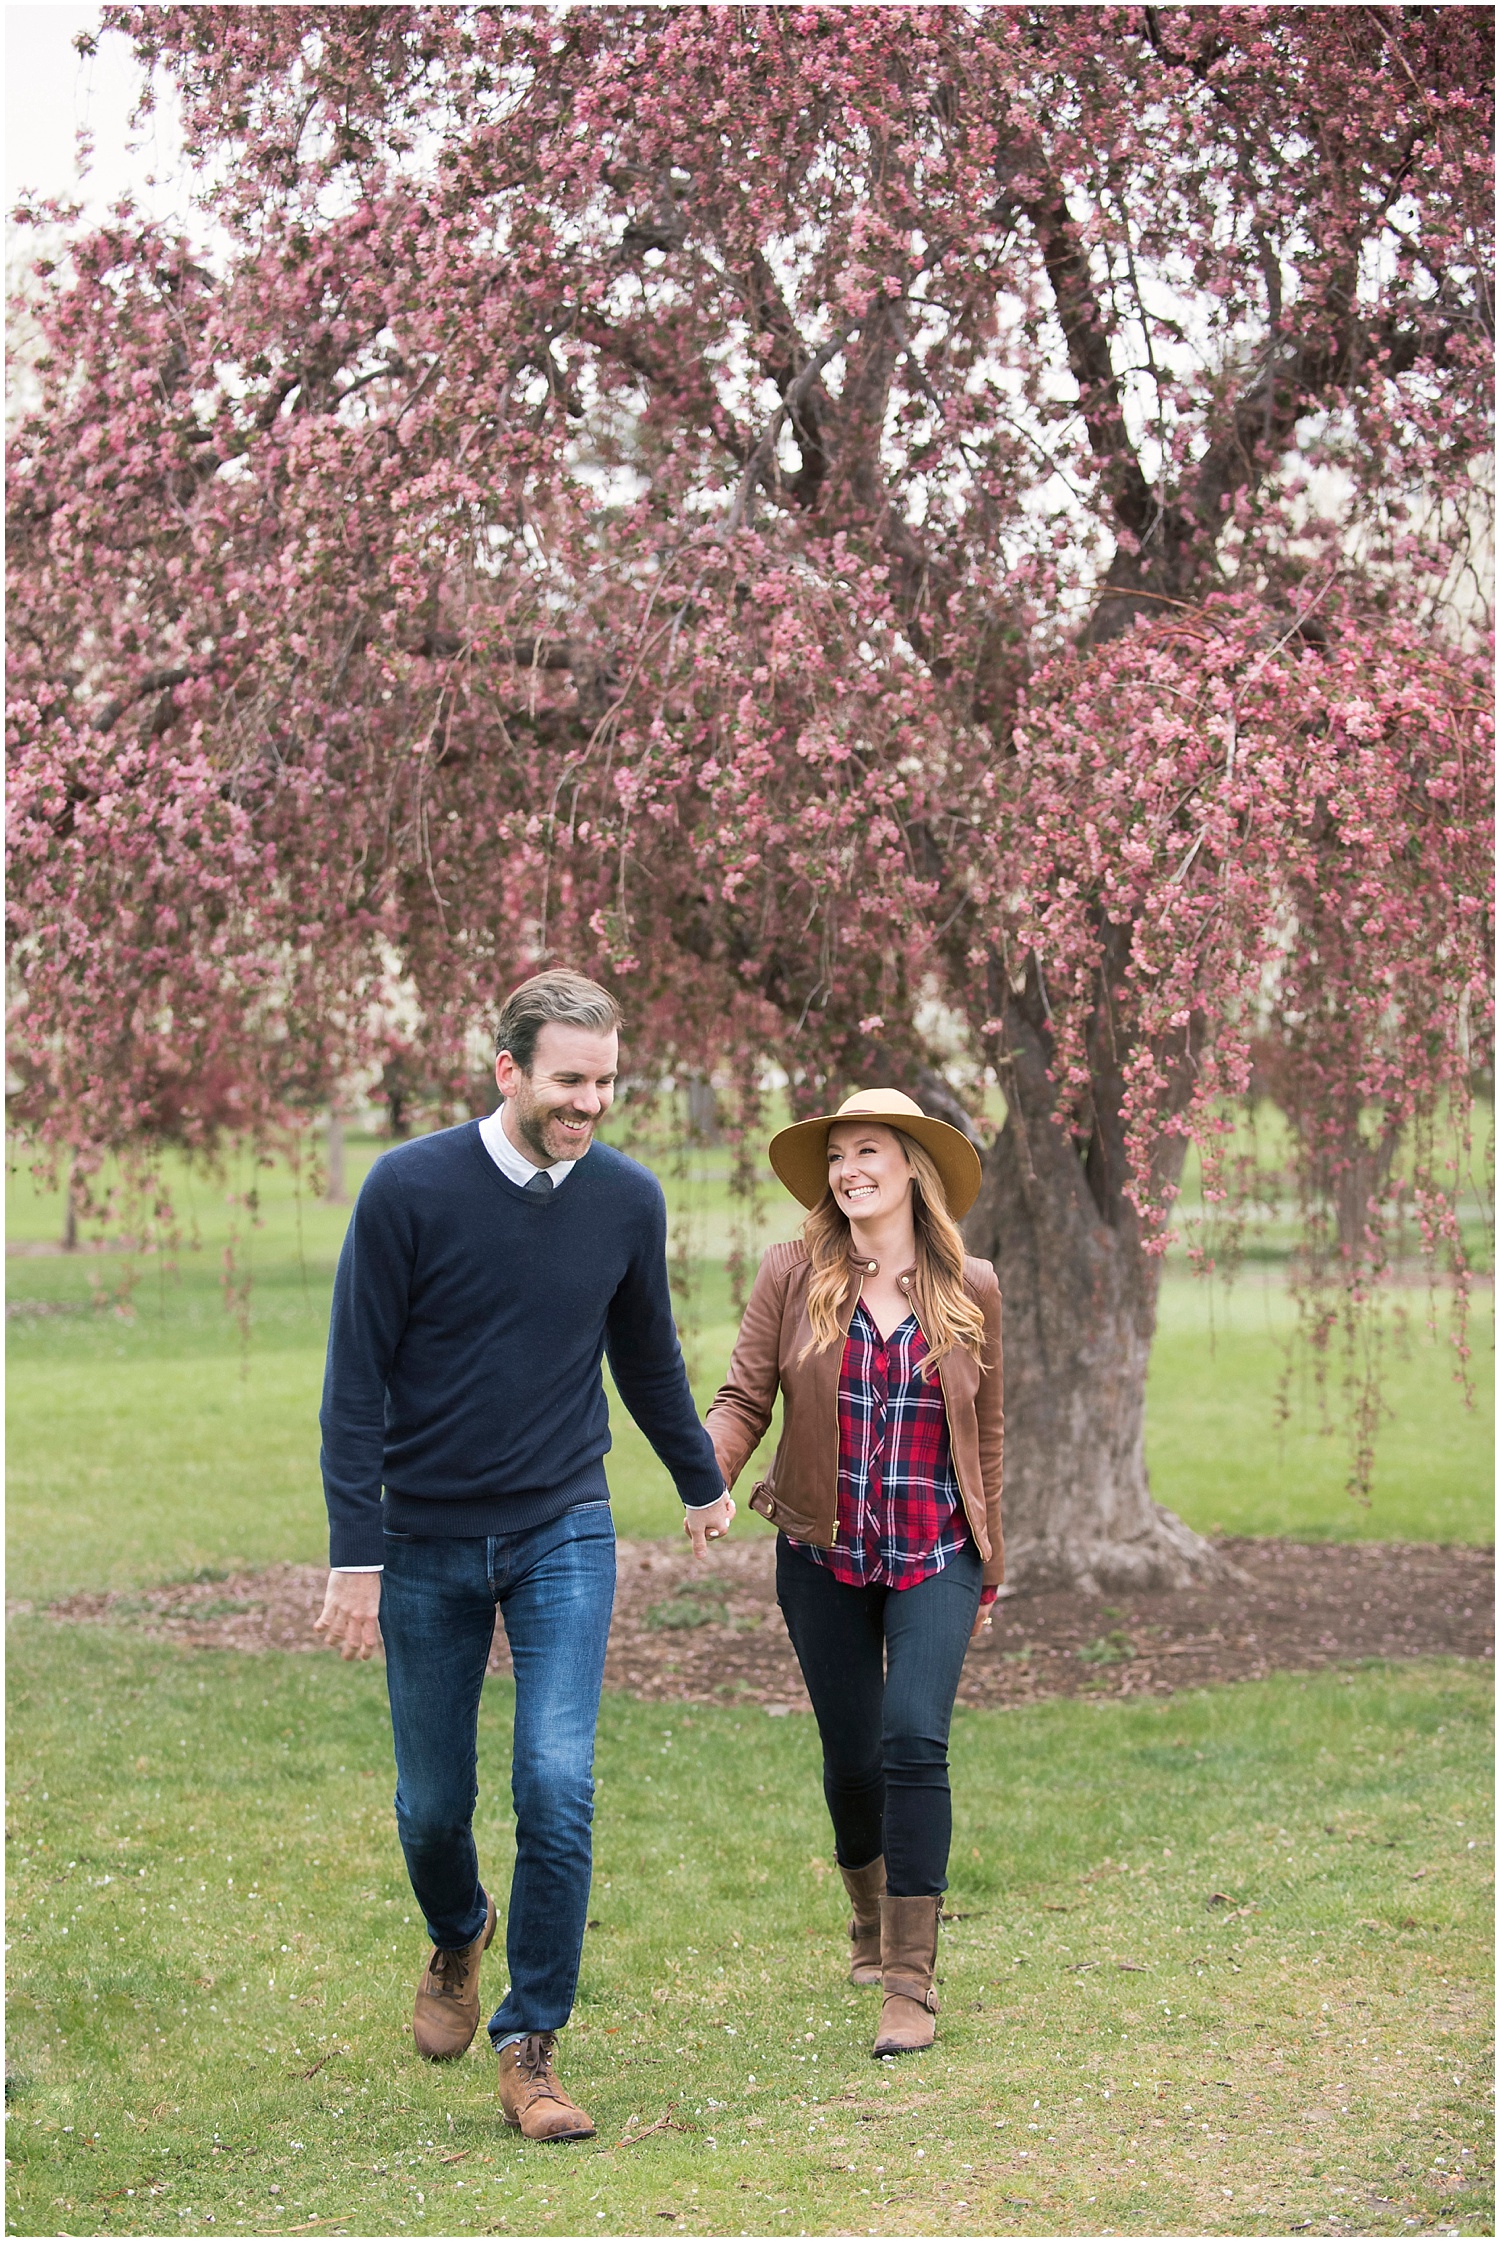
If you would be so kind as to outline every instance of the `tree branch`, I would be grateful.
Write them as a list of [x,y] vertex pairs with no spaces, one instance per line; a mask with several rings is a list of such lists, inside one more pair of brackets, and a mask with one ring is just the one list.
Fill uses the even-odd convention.
[[[1112,362],[1107,325],[1076,225],[1060,187],[1048,180],[1039,194],[1026,199],[1002,184],[1001,202],[1027,219],[1038,242],[1065,340],[1070,371],[1078,386],[1081,413],[1117,519],[1138,539],[1144,539],[1152,525],[1155,502],[1124,425],[1122,384]],[[1030,150],[1014,159],[1012,170],[1040,171],[1039,153]]]
[[102,734],[107,734],[128,710],[153,693],[169,692],[199,673],[187,666],[157,669],[147,672],[132,687],[103,703],[92,719],[93,728]]
[[862,323],[858,317],[839,330],[814,354],[785,391],[782,401],[753,450],[742,475],[725,526],[725,535],[731,535],[741,527],[749,501],[774,458],[775,447],[787,418],[795,419],[826,365],[840,352]]
[[[759,331],[770,334],[780,346],[780,357],[767,369],[785,398],[796,382],[799,368],[806,360],[806,348],[766,259],[757,247],[751,254],[748,306]],[[796,501],[809,509],[815,504],[832,465],[825,437],[825,409],[829,402],[820,380],[805,392],[792,419],[792,433],[799,446],[802,463],[798,474],[786,486]]]

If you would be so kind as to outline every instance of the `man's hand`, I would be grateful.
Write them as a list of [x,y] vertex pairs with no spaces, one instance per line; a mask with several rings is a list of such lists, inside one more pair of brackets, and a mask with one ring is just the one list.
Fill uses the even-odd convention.
[[337,1644],[344,1659],[368,1660],[380,1645],[378,1618],[382,1576],[380,1572],[343,1572],[330,1570],[322,1612],[314,1622],[315,1631],[325,1634],[330,1644]]
[[717,1502],[708,1506],[690,1509],[685,1512],[684,1529],[691,1542],[694,1558],[706,1562],[708,1542],[724,1537],[736,1512],[736,1505],[727,1490]]

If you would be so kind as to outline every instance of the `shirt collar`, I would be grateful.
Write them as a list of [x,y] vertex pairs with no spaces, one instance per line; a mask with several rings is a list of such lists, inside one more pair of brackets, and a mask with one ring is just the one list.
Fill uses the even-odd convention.
[[578,1164],[578,1160],[561,1160],[542,1170],[521,1154],[511,1142],[503,1126],[504,1103],[479,1122],[479,1134],[486,1151],[503,1174],[523,1190],[534,1176],[543,1171],[550,1175],[554,1188],[558,1188]]

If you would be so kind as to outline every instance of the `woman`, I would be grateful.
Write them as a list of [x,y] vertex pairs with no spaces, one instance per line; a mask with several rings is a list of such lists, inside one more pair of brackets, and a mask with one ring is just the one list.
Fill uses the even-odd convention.
[[837,1861],[852,1903],[850,1980],[884,1987],[875,2055],[910,2052],[934,2041],[936,1936],[952,1828],[946,1741],[968,1638],[990,1624],[988,1608],[1003,1577],[1000,1505],[1003,1431],[1000,1292],[990,1264],[966,1256],[956,1223],[977,1196],[981,1165],[966,1137],[894,1090],[870,1090],[847,1099],[839,1111],[780,1131],[768,1154],[778,1177],[809,1210],[801,1242],[772,1247],[762,1263],[727,1374],[706,1421],[729,1487],[769,1426],[778,1388],[784,1399],[784,1430],[769,1477],[753,1491],[752,1506],[777,1525],[777,1594],[819,1725]]

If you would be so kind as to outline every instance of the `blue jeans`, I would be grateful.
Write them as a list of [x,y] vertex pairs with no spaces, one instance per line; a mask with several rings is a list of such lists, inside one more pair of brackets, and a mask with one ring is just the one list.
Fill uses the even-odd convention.
[[979,1553],[967,1541],[937,1574],[906,1588],[850,1586],[792,1546],[782,1534],[776,1548],[776,1592],[816,1717],[824,1754],[824,1788],[840,1864],[857,1870],[884,1853],[887,1890],[894,1896],[932,1895],[944,1891],[951,1836],[951,1804],[947,1753],[952,1711],[983,1583]]
[[615,1582],[615,1535],[608,1503],[579,1505],[546,1524],[509,1536],[442,1538],[387,1532],[380,1613],[397,1764],[396,1821],[410,1880],[435,1947],[461,1949],[481,1934],[488,1910],[471,1827],[477,1796],[477,1712],[498,1605],[503,1615],[516,1675],[512,1792],[518,1834],[505,1941],[511,1986],[488,2028],[496,2046],[518,2033],[558,2030],[568,2022],[577,1983],[590,1888],[594,1741]]

